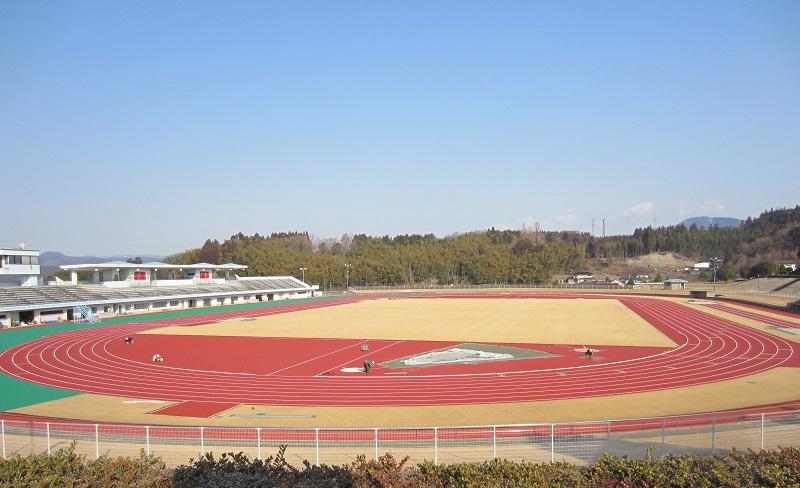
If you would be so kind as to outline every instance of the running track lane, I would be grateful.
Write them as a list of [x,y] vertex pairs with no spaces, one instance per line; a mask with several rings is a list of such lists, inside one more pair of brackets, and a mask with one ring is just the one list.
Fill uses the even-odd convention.
[[798,344],[669,301],[647,298],[619,297],[620,301],[677,342],[678,348],[642,358],[574,367],[509,372],[502,376],[495,374],[470,374],[467,366],[464,374],[383,376],[322,376],[262,375],[242,373],[191,370],[142,363],[112,356],[106,345],[127,335],[166,324],[132,324],[52,335],[9,349],[0,355],[0,370],[23,380],[92,393],[149,399],[255,404],[332,406],[474,404],[576,398],[660,390],[714,382],[753,374],[780,366],[798,365]]
[[744,310],[726,305],[715,303],[713,304],[706,304],[707,307],[735,315],[754,320],[771,325],[784,328],[800,329],[800,323],[794,322]]

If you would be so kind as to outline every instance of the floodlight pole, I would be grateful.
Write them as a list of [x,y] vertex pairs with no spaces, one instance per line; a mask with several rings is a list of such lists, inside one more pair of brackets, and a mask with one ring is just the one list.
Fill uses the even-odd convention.
[[716,283],[717,263],[717,259],[715,256],[713,259],[712,257],[713,271],[713,288],[714,294],[716,291]]
[[717,265],[719,258],[715,257],[711,259],[713,266],[713,288],[714,294],[716,291],[716,283],[717,269]]
[[305,284],[305,277],[304,279],[305,272],[307,269],[306,267],[302,267],[298,269],[302,272],[302,280]]
[[351,264],[347,263],[343,266],[345,266],[346,272],[346,290],[350,289],[349,288],[349,273],[351,266]]

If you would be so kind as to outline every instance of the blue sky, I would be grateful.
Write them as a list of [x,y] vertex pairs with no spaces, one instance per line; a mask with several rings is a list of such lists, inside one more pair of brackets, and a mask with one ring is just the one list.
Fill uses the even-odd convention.
[[76,254],[169,253],[236,233],[306,230],[321,238],[343,234],[451,233],[488,228],[518,228],[538,222],[546,229],[590,229],[592,219],[606,219],[608,233],[630,232],[635,226],[673,223],[697,214],[741,217],[800,202],[800,3],[796,2],[226,2],[0,2],[0,159],[4,213],[0,246],[25,240],[35,247]]

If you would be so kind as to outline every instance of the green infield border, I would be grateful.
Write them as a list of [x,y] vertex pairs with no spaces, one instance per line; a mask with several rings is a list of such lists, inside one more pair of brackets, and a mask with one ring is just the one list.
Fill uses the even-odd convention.
[[[398,369],[427,367],[444,366],[456,364],[480,364],[494,362],[553,357],[558,355],[538,350],[519,347],[480,343],[462,343],[459,344],[423,352],[408,356],[380,363],[383,366],[392,369]],[[439,365],[435,364],[405,365],[403,361],[422,354],[426,354],[439,351],[445,351],[454,348],[460,348],[492,353],[505,354],[513,355],[513,359],[501,359],[495,360],[473,361],[468,360],[457,362],[451,362]]]
[[[111,318],[95,324],[81,323],[65,323],[49,325],[0,329],[0,351],[4,351],[17,345],[50,335],[65,332],[129,323],[139,323],[192,316],[199,316],[222,312],[228,312],[329,300],[342,298],[342,296],[327,296],[322,297],[214,307],[126,316]],[[83,392],[49,387],[25,381],[0,373],[0,412],[48,401],[64,398],[82,393]]]

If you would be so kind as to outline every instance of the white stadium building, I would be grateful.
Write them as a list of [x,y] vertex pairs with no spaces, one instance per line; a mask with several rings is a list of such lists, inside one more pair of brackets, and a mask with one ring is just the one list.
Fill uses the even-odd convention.
[[33,286],[41,284],[40,280],[39,251],[28,249],[26,245],[22,242],[17,249],[5,248],[0,248],[0,284],[24,286]]
[[[3,274],[16,277],[12,286],[0,286],[0,327],[52,323],[75,320],[93,320],[121,315],[134,314],[313,297],[320,295],[319,286],[311,286],[296,278],[289,276],[257,277],[240,277],[234,272],[246,270],[246,266],[231,263],[218,265],[205,263],[178,265],[156,262],[138,264],[126,262],[95,263],[61,266],[61,270],[70,272],[70,281],[57,279],[44,286],[40,285],[38,251],[33,251],[20,255],[16,250],[0,249]],[[28,264],[21,264],[25,257],[5,260],[9,256],[27,256]],[[35,275],[31,276],[35,266]]]

